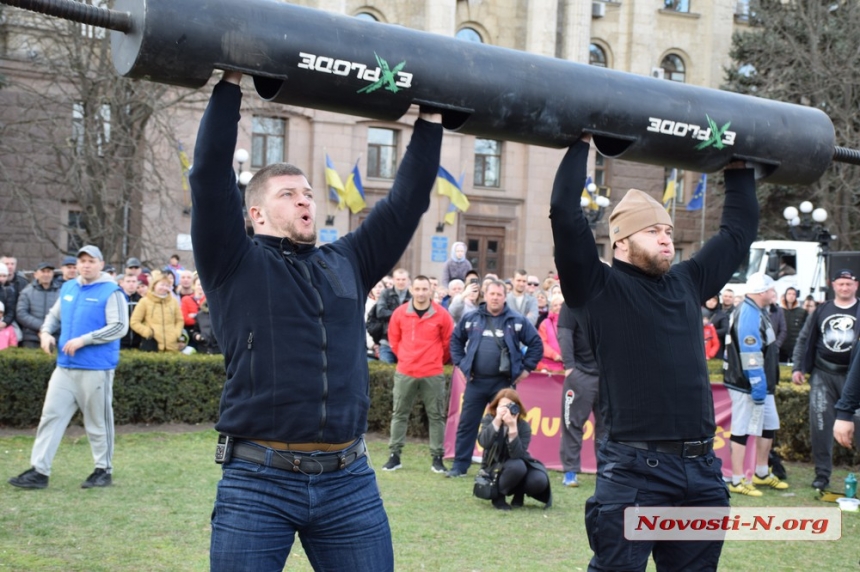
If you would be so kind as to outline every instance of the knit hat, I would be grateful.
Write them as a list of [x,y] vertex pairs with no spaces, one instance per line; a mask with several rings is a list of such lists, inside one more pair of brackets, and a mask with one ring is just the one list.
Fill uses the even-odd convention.
[[746,283],[746,290],[748,294],[758,294],[766,292],[774,287],[774,280],[766,274],[761,272],[757,272],[749,276],[749,277]]
[[613,246],[616,242],[652,225],[659,224],[674,226],[671,218],[666,210],[661,204],[648,194],[637,189],[630,189],[620,202],[616,205],[609,219],[610,239]]

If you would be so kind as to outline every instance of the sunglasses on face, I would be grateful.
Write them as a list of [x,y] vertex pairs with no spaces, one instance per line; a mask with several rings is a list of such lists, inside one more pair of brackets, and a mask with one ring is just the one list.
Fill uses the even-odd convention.
[[528,282],[527,284],[530,286],[539,286],[540,284],[536,282]]

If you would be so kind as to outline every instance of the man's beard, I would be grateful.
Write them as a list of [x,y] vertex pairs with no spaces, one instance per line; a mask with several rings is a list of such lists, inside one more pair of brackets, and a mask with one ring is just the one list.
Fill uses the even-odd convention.
[[286,230],[286,237],[298,244],[315,244],[317,240],[317,235],[315,225],[311,230],[304,232],[299,231],[294,223],[289,223]]
[[661,277],[669,271],[671,265],[671,261],[663,258],[656,254],[651,256],[643,249],[639,248],[638,244],[632,240],[628,240],[629,248],[629,262],[649,276],[657,278]]

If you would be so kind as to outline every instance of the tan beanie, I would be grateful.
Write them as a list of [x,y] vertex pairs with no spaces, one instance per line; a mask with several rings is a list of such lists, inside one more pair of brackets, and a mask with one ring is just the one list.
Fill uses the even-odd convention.
[[630,189],[620,202],[616,205],[609,219],[609,232],[612,245],[616,242],[652,225],[659,224],[674,226],[671,218],[665,208],[655,199],[643,191],[636,189]]

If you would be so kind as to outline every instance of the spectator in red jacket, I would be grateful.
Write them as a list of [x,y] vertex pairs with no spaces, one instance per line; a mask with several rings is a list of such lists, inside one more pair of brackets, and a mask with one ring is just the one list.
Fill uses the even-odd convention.
[[550,303],[546,319],[542,321],[538,329],[539,335],[543,343],[543,357],[537,367],[537,371],[556,372],[561,372],[565,369],[563,364],[561,351],[558,336],[558,324],[559,314],[564,301],[563,296],[559,294],[553,297]]
[[445,379],[442,366],[450,360],[450,340],[454,325],[451,317],[443,307],[432,300],[430,280],[425,276],[416,276],[410,288],[411,300],[397,307],[391,316],[388,329],[388,340],[397,359],[393,390],[393,410],[389,443],[390,457],[382,469],[386,471],[393,471],[402,467],[400,457],[405,441],[408,419],[413,407],[416,394],[420,392],[429,423],[430,451],[432,458],[431,471],[444,474],[447,470],[442,461],[445,424]]
[[717,356],[720,350],[720,341],[715,326],[711,323],[709,318],[703,315],[703,331],[705,346],[705,353],[706,359],[710,360]]
[[197,322],[196,318],[201,306],[205,300],[205,296],[199,279],[195,279],[193,283],[193,293],[190,295],[182,296],[181,301],[181,307],[184,323],[187,328],[194,328]]

